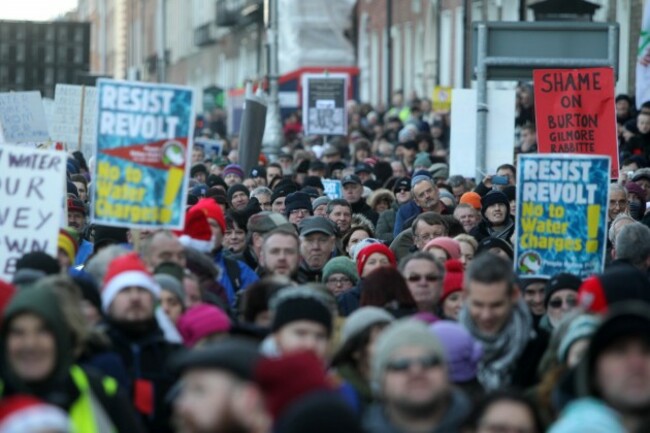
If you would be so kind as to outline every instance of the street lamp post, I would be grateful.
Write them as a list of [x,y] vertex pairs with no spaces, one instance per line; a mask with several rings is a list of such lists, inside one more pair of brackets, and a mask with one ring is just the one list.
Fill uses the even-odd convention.
[[279,52],[278,15],[278,0],[265,0],[265,19],[267,26],[267,59],[268,69],[269,91],[267,109],[266,125],[262,141],[263,147],[263,152],[273,160],[280,152],[283,140],[281,117],[279,99],[279,63],[278,56]]

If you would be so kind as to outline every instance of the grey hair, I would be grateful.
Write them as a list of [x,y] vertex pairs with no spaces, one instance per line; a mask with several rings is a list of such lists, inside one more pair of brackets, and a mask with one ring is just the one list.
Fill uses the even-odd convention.
[[259,186],[252,190],[250,194],[250,198],[257,197],[264,194],[271,196],[272,194],[272,190],[267,187],[263,186]]
[[635,223],[624,226],[618,234],[616,238],[615,248],[616,252],[616,259],[622,259],[627,260],[635,266],[643,265],[650,256],[650,228],[640,223]]
[[84,271],[90,275],[98,286],[101,287],[108,265],[116,258],[129,253],[127,249],[119,245],[110,245],[104,248],[103,248],[96,254],[90,258],[84,267]]
[[628,195],[628,191],[626,190],[624,186],[618,183],[611,183],[609,187],[609,193],[616,192],[623,192],[627,200]]
[[608,233],[608,238],[612,245],[615,245],[617,236],[619,231],[620,231],[617,227],[620,222],[624,221],[628,221],[631,223],[635,223],[637,222],[634,218],[627,214],[622,213],[622,214],[617,215],[611,224]]

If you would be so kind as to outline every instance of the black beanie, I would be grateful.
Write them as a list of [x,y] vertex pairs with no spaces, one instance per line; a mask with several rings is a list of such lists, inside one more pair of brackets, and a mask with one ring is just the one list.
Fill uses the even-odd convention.
[[119,244],[124,244],[128,243],[127,234],[128,230],[127,228],[106,226],[102,225],[95,225],[94,230],[94,243]]
[[298,191],[296,184],[291,181],[281,181],[273,190],[271,198],[271,203],[272,203],[279,198],[288,196],[290,193]]
[[99,289],[96,283],[89,275],[85,274],[80,274],[72,277],[76,285],[80,288],[83,299],[87,301],[93,305],[101,315],[102,312],[101,297]]
[[316,176],[308,176],[304,179],[303,184],[302,184],[304,188],[309,186],[317,188],[324,189],[324,186],[320,177]]
[[545,296],[544,305],[548,306],[551,296],[555,293],[560,290],[569,289],[574,291],[577,293],[583,281],[577,276],[569,273],[558,273],[548,281],[545,290]]
[[510,205],[508,198],[502,191],[493,190],[486,195],[482,197],[481,201],[482,207],[481,212],[484,217],[487,208],[492,205],[500,203],[506,205],[506,219],[510,213],[509,209]]
[[192,177],[199,173],[204,173],[207,177],[209,173],[206,166],[204,164],[200,163],[196,163],[195,165],[191,167],[190,174],[191,178]]
[[303,192],[295,192],[287,195],[285,202],[285,212],[288,217],[292,210],[303,209],[308,210],[309,214],[313,214],[313,210],[310,197],[307,193]]
[[325,327],[329,336],[332,331],[333,321],[332,314],[324,298],[316,289],[306,286],[298,286],[289,288],[282,289],[271,302],[271,307],[273,313],[272,331],[276,332],[286,325],[295,321],[304,320],[319,323]]
[[234,194],[238,192],[242,192],[246,194],[246,196],[249,196],[250,192],[247,187],[242,184],[235,184],[228,188],[227,194],[228,204],[231,204]]
[[487,237],[482,240],[478,245],[476,252],[477,255],[485,251],[488,251],[493,248],[498,248],[504,251],[510,258],[512,261],[514,258],[514,252],[512,247],[510,243],[503,239],[495,237]]
[[30,269],[42,271],[47,275],[55,275],[60,273],[60,266],[57,260],[44,252],[38,251],[32,252],[23,255],[16,263],[16,271],[23,269]]
[[363,431],[359,418],[343,400],[337,392],[319,390],[300,396],[281,415],[277,422],[277,433],[329,433],[333,432],[362,433]]

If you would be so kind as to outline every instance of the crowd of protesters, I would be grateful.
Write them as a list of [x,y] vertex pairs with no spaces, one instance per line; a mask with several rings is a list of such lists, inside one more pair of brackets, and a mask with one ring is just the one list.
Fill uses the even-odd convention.
[[[439,433],[650,432],[650,217],[645,208],[650,185],[650,103],[634,114],[632,99],[619,95],[616,104],[621,140],[621,178],[611,184],[608,222],[608,262],[604,273],[583,280],[572,274],[516,276],[513,271],[517,168],[508,161],[476,183],[448,170],[450,120],[448,114],[432,112],[430,100],[406,99],[397,91],[389,109],[350,104],[348,137],[303,137],[299,113],[285,123],[285,145],[274,163],[261,154],[259,165],[246,173],[237,163],[237,139],[220,136],[228,144],[221,155],[209,155],[198,145],[193,151],[184,230],[178,231],[119,228],[90,224],[93,183],[88,161],[78,151],[68,159],[68,227],[60,231],[57,257],[34,251],[19,259],[11,282],[0,282],[0,433],[122,432],[179,433]],[[536,152],[532,88],[522,85],[517,98],[517,153]],[[323,179],[339,179],[343,197],[326,197]],[[214,139],[217,127],[207,117],[199,135]],[[507,185],[492,185],[494,174],[507,178]]]

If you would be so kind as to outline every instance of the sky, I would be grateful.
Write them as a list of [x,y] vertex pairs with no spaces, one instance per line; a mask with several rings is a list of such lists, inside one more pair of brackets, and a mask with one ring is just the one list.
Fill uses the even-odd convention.
[[50,20],[76,7],[78,0],[21,0],[17,1],[9,0],[0,0],[0,19],[11,20],[24,20],[43,21]]

